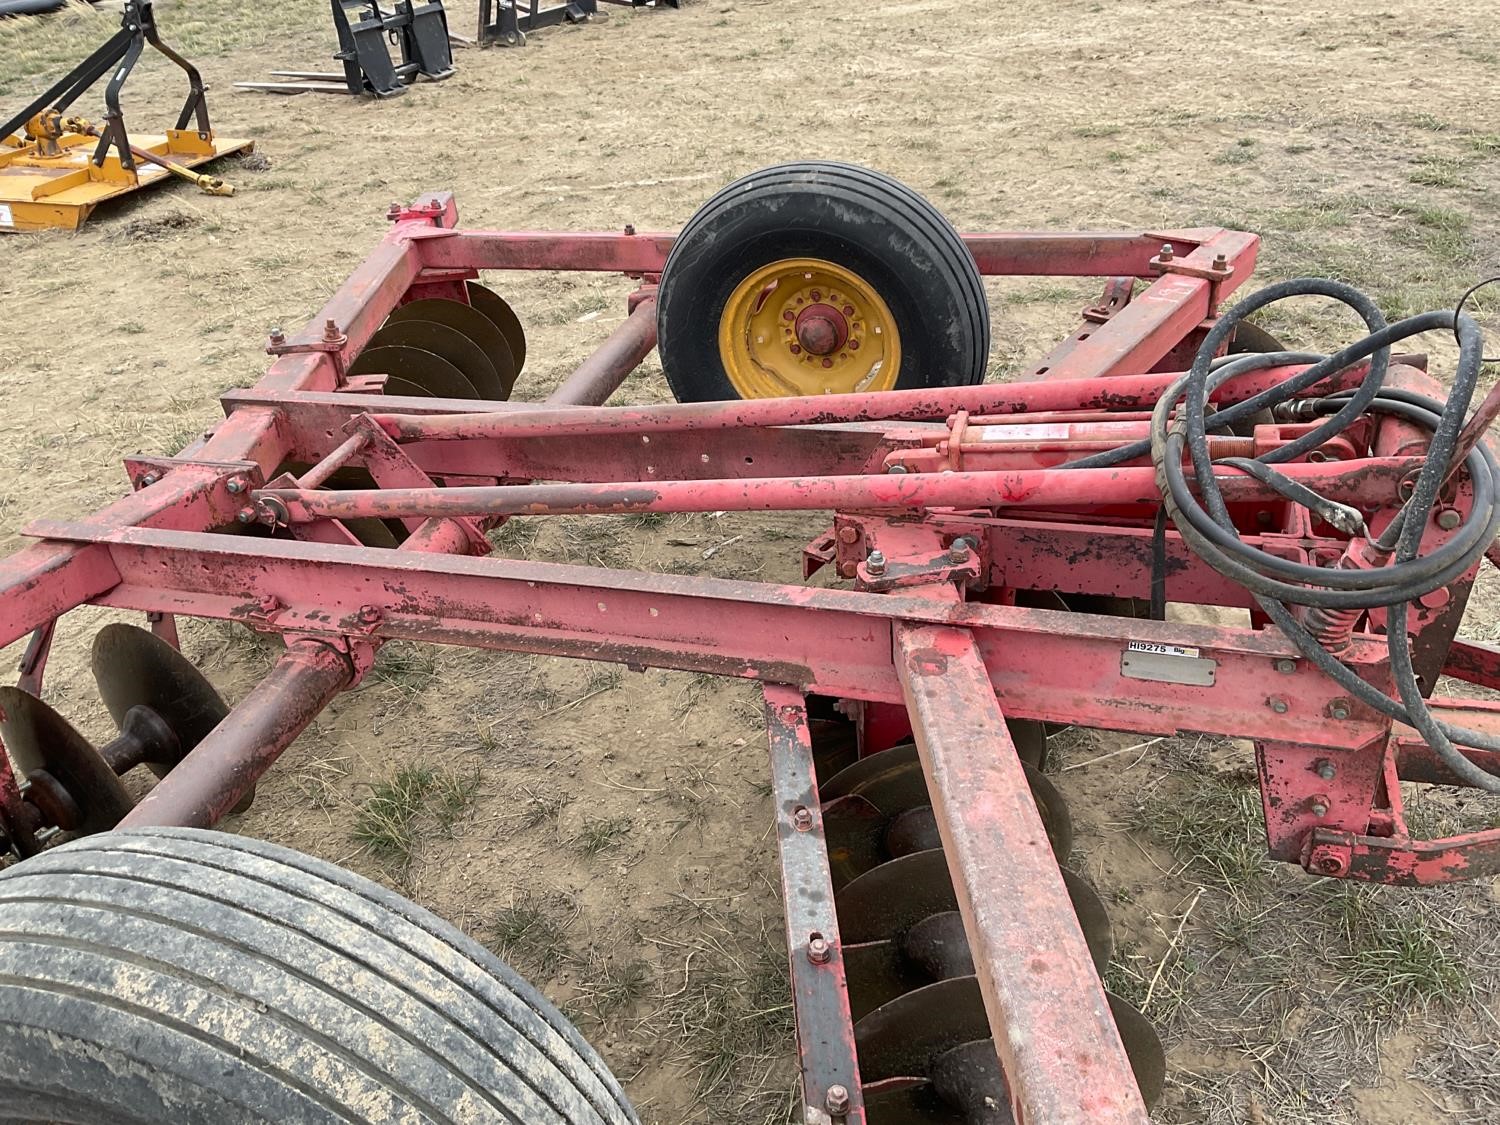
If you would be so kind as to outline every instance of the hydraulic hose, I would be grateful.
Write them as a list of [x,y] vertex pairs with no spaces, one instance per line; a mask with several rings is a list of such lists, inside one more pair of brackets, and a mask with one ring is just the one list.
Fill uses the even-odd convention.
[[[1370,298],[1342,282],[1299,278],[1262,289],[1223,314],[1203,342],[1190,370],[1161,396],[1152,415],[1151,438],[1073,463],[1068,467],[1101,467],[1151,454],[1165,513],[1190,549],[1220,573],[1246,588],[1263,610],[1308,660],[1361,702],[1416,729],[1447,767],[1467,785],[1500,793],[1500,778],[1472,762],[1458,746],[1500,752],[1500,738],[1438,721],[1428,707],[1414,669],[1407,628],[1410,601],[1449,584],[1475,566],[1500,530],[1500,467],[1484,441],[1463,449],[1459,439],[1484,360],[1479,326],[1461,310],[1426,313],[1389,324]],[[1235,458],[1217,462],[1253,474],[1289,498],[1349,530],[1358,513],[1328,511],[1326,499],[1302,494],[1271,466],[1307,454],[1370,412],[1395,416],[1431,432],[1428,454],[1407,501],[1379,538],[1364,548],[1367,567],[1325,569],[1276,557],[1240,539],[1215,478],[1207,433],[1300,398],[1283,410],[1320,422],[1294,440],[1251,461]],[[1306,295],[1328,296],[1357,312],[1370,332],[1361,340],[1327,357],[1287,352],[1216,359],[1240,320],[1274,302]],[[1387,642],[1398,699],[1390,698],[1337,659],[1289,608],[1290,604],[1342,612],[1383,608],[1388,612]],[[1432,329],[1453,330],[1461,349],[1451,393],[1445,404],[1384,385],[1392,344]],[[1448,542],[1423,555],[1418,552],[1440,491],[1457,466],[1468,474],[1474,507]],[[1309,363],[1304,371],[1247,400],[1212,412],[1208,396],[1220,383],[1251,370],[1291,363]],[[1311,399],[1305,393],[1333,374],[1367,358],[1370,371],[1353,390]]]

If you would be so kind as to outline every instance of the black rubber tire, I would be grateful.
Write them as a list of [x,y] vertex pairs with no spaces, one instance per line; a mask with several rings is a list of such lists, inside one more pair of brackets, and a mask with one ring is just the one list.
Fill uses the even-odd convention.
[[955,229],[927,200],[894,179],[866,168],[836,162],[804,162],[771,167],[739,179],[713,196],[682,229],[664,266],[658,298],[658,346],[666,378],[678,402],[728,400],[740,397],[726,374],[718,346],[718,328],[727,300],[737,285],[755,269],[786,257],[818,257],[858,272],[889,306],[902,342],[898,389],[980,384],[986,375],[990,337],[989,309],[977,264]]
[[143,829],[100,834],[51,850],[0,873],[0,1121],[60,1121],[85,1125],[237,1125],[241,1123],[589,1123],[634,1124],[638,1120],[604,1063],[561,1014],[503,963],[437,917],[354,873],[278,846],[227,834],[187,829]]

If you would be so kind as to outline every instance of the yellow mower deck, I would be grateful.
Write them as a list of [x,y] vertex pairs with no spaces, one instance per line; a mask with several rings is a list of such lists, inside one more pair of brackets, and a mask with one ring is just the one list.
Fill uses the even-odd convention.
[[[0,139],[0,232],[50,229],[77,230],[99,203],[171,177],[167,169],[140,160],[135,171],[125,169],[112,151],[98,168],[91,161],[97,138],[68,132],[56,141],[62,151],[53,157],[40,154],[38,145],[15,135]],[[130,138],[135,146],[188,167],[195,167],[227,154],[252,151],[255,142],[248,139],[202,139],[195,130],[171,130],[165,135],[143,135]]]

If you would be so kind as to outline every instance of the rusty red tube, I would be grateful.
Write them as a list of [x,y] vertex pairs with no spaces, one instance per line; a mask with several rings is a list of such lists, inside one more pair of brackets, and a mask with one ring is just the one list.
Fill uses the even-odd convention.
[[327,643],[310,640],[294,641],[270,672],[232,712],[121,821],[121,828],[154,825],[209,827],[238,803],[287,747],[354,678],[350,658]]
[[[738,479],[336,491],[277,489],[256,492],[255,500],[276,500],[293,524],[328,519],[593,514],[656,512],[814,510],[908,510],[928,508],[1061,508],[1115,504],[1153,504],[1159,499],[1153,468],[1146,467],[1128,468]],[[1394,494],[1402,475],[1421,463],[1416,458],[1368,459],[1357,463],[1288,464],[1282,472],[1326,497],[1346,503],[1377,502]],[[1226,467],[1218,478],[1226,501],[1263,500],[1276,495],[1255,478]]]
[[601,406],[651,351],[657,343],[656,304],[654,298],[641,301],[621,325],[616,328],[599,348],[582,363],[545,401],[550,404],[575,404],[579,406]]
[[[626,407],[583,406],[566,409],[521,409],[504,412],[431,416],[376,413],[375,419],[397,442],[510,438],[586,436],[600,433],[728,430],[747,427],[831,424],[870,421],[943,419],[958,411],[986,415],[1101,409],[1149,409],[1180,374],[1167,373],[1047,382],[1004,384],[805,397]],[[1304,365],[1266,369],[1228,381],[1213,393],[1214,402],[1237,402],[1278,384],[1305,369]],[[1358,384],[1368,369],[1361,363],[1318,385],[1319,395]]]

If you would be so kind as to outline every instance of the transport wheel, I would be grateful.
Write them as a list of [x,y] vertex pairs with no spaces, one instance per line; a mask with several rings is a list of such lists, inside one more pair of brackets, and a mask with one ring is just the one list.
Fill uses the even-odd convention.
[[567,1123],[634,1123],[638,1120],[606,1066],[564,1017],[507,966],[439,918],[360,876],[282,847],[221,833],[183,829],[143,829],[103,834],[56,848],[0,873],[0,1122],[67,1122],[76,1125],[230,1125],[234,1123]]
[[989,345],[989,311],[977,265],[956,231],[930,203],[894,179],[864,168],[832,161],[780,165],[746,176],[720,191],[695,214],[678,237],[664,267],[658,299],[658,344],[666,377],[679,402],[969,385],[984,381]]

